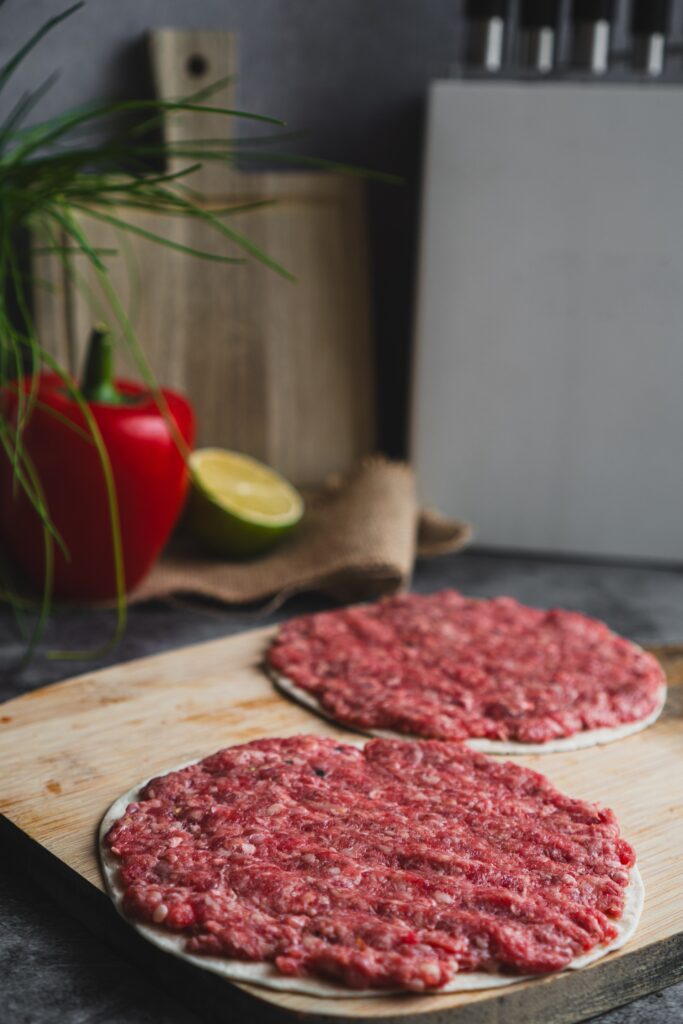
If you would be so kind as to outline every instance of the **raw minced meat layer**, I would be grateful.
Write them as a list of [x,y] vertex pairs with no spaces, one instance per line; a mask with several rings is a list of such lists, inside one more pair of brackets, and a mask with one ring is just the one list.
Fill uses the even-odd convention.
[[338,721],[360,729],[386,729],[428,738],[455,739],[481,738],[541,743],[580,732],[642,720],[656,709],[665,680],[657,659],[597,621],[574,611],[531,609],[508,597],[477,601],[449,589],[429,596],[410,595],[294,619],[282,626],[266,657],[270,667],[316,698],[323,710]]
[[436,741],[372,740],[362,749],[329,738],[300,736],[284,739],[267,739],[225,749],[197,764],[150,781],[108,833],[105,841],[118,859],[125,914],[184,936],[186,952],[270,963],[282,974],[334,979],[355,988],[437,989],[459,972],[541,973],[563,969],[573,958],[616,937],[614,921],[622,915],[634,852],[621,837],[613,812],[561,794],[540,773],[473,752],[461,744]]

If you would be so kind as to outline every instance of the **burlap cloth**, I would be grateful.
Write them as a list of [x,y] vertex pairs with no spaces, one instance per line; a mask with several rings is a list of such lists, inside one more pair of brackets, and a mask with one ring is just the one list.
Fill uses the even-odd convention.
[[307,496],[305,517],[293,532],[273,550],[249,561],[221,560],[198,549],[182,532],[138,589],[129,598],[133,602],[176,595],[197,595],[230,604],[241,604],[271,598],[281,599],[305,590],[322,591],[341,601],[368,599],[398,591],[410,581],[416,555],[428,557],[455,551],[467,544],[472,532],[467,524],[443,517],[432,509],[419,509],[414,476],[409,466],[375,457],[365,460],[353,475],[343,480],[331,481],[323,491]]

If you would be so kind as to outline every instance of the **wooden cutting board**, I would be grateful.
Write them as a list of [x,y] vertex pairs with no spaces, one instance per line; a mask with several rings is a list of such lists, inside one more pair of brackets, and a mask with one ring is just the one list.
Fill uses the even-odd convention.
[[233,1020],[240,1005],[252,1020],[279,1020],[291,1013],[305,1022],[352,1020],[431,1024],[490,1024],[527,1021],[561,1024],[578,1021],[683,978],[683,899],[680,882],[680,851],[683,844],[683,647],[656,650],[672,684],[666,708],[658,724],[642,733],[609,746],[575,753],[519,758],[521,762],[541,770],[570,795],[600,802],[615,809],[627,839],[634,844],[646,889],[645,908],[638,932],[626,948],[583,970],[487,992],[426,996],[400,996],[333,1000],[234,985],[166,955],[147,944],[118,917],[103,893],[94,840],[99,821],[113,800],[137,782],[184,761],[209,754],[220,747],[264,736],[289,735],[304,731],[340,736],[349,735],[278,695],[258,666],[272,630],[260,630],[94,672],[0,705],[0,807],[3,839],[21,848],[22,862],[33,866],[38,877],[81,918],[161,975],[170,989],[214,1020]]
[[[111,280],[159,382],[186,392],[197,409],[199,444],[239,449],[265,461],[299,485],[318,485],[330,474],[346,471],[376,446],[374,364],[364,182],[354,177],[310,170],[243,171],[219,162],[208,162],[184,181],[200,195],[199,205],[212,211],[268,200],[272,206],[223,218],[226,224],[252,241],[297,278],[293,283],[248,255],[242,265],[208,262],[80,215],[81,222],[93,246],[117,252],[106,260]],[[93,321],[104,320],[120,335],[112,308],[84,258],[73,262],[79,279],[70,281],[58,257],[42,254],[35,257],[34,313],[41,342],[74,374],[80,375],[85,347]],[[150,34],[151,67],[157,95],[168,100],[190,95],[236,72],[235,42],[231,33],[161,30]],[[157,215],[116,207],[111,212],[139,228],[194,249],[238,257],[246,254],[201,220]],[[194,113],[166,119],[164,132],[175,144],[192,140],[229,138],[238,121],[221,115]],[[232,81],[205,102],[228,110],[238,107]],[[118,368],[137,378],[135,367],[121,357]],[[178,160],[167,169],[172,173],[196,161]],[[246,136],[260,128],[242,120]],[[269,148],[286,153],[285,141]]]

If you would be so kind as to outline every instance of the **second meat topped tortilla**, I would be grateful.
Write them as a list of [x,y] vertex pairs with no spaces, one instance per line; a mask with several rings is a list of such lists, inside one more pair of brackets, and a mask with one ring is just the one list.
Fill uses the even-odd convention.
[[449,590],[426,596],[409,595],[292,620],[282,626],[265,659],[275,683],[295,699],[337,722],[372,735],[464,740],[473,748],[488,753],[546,753],[578,749],[623,738],[650,725],[661,712],[666,696],[665,676],[657,660],[639,646],[611,631],[605,624],[574,611],[533,609],[507,597],[479,601]]

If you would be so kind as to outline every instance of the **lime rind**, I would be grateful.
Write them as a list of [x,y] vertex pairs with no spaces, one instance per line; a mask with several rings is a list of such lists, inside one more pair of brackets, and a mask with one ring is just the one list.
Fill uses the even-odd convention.
[[186,522],[192,534],[214,552],[231,557],[250,557],[272,546],[300,521],[304,509],[303,500],[296,490],[276,472],[249,456],[218,449],[201,449],[191,455],[189,461],[191,484],[186,513]]

